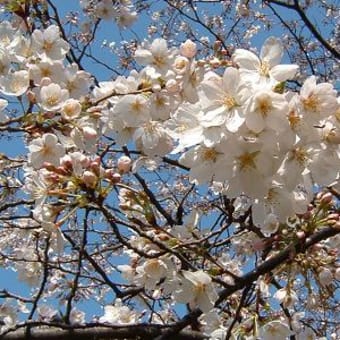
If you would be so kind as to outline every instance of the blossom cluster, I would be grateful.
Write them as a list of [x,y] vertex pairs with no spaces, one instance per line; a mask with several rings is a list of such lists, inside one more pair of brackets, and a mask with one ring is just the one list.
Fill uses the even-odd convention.
[[[272,237],[291,217],[309,215],[314,186],[325,187],[338,184],[340,164],[340,115],[338,94],[330,83],[319,83],[314,76],[308,77],[297,91],[289,90],[289,84],[299,72],[298,66],[281,64],[284,48],[278,39],[271,37],[265,41],[259,56],[247,50],[237,48],[229,60],[197,60],[198,46],[189,39],[178,48],[169,46],[164,38],[145,42],[136,49],[134,58],[142,69],[131,71],[129,75],[95,84],[90,74],[64,61],[70,46],[61,36],[59,28],[53,24],[45,29],[35,29],[30,37],[5,21],[0,24],[2,36],[0,51],[0,94],[9,97],[17,97],[30,104],[32,110],[23,119],[28,148],[27,165],[25,169],[25,190],[36,200],[32,218],[51,237],[57,252],[62,254],[66,240],[61,228],[76,211],[87,205],[97,209],[116,188],[119,192],[120,206],[130,221],[137,217],[151,224],[149,201],[137,191],[123,183],[124,175],[138,168],[126,154],[107,167],[98,155],[102,142],[111,139],[121,146],[132,145],[141,156],[156,162],[166,156],[176,158],[181,165],[189,169],[189,178],[192,183],[209,185],[213,191],[235,198],[235,210],[244,206],[242,198],[251,206],[254,224],[265,237]],[[182,243],[195,241],[199,217],[193,212],[190,221],[181,226],[165,225],[162,231],[147,230],[142,237],[130,236],[131,249],[123,250],[130,261],[130,265],[118,265],[117,269],[128,283],[144,289],[155,299],[168,296],[170,304],[183,303],[190,309],[198,308],[203,312],[202,321],[209,330],[209,318],[218,318],[215,308],[220,280],[226,285],[233,284],[234,277],[242,274],[242,269],[228,256],[220,257],[209,273],[189,265],[184,270],[176,254],[160,255],[165,246],[175,248]],[[120,20],[122,26],[130,25],[136,15],[129,7],[131,1],[116,1],[119,11],[108,1],[81,1],[83,7],[99,18]],[[297,333],[301,339],[309,334],[300,326],[290,327],[285,318],[278,318],[262,325],[259,333],[264,340],[278,334],[283,338]],[[99,323],[130,324],[138,322],[138,316],[118,299],[115,306],[106,306]],[[287,308],[293,306],[296,299],[294,289],[279,289],[274,297]],[[232,241],[236,251],[247,243],[263,245],[256,235],[249,232]],[[333,272],[325,266],[317,275],[326,287],[328,278],[339,280],[339,270]],[[336,261],[328,252],[333,246],[326,245],[314,252],[320,257],[328,253],[331,265]],[[18,268],[27,281],[35,278],[27,272],[36,273],[42,269]],[[212,273],[216,267],[229,267],[229,273],[219,278]],[[226,331],[221,321],[215,319],[216,327],[210,333]],[[262,295],[270,294],[265,281],[258,281]],[[2,113],[8,101],[1,99],[0,107]],[[321,196],[319,204],[326,204],[327,196]],[[9,118],[3,114],[0,119],[4,122]],[[77,323],[84,316],[76,314]],[[249,316],[249,323],[258,324]]]

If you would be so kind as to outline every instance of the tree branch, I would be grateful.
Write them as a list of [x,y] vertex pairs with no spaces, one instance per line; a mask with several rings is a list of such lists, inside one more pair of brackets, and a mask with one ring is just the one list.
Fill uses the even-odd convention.
[[[95,327],[78,328],[74,326],[67,329],[59,329],[55,327],[48,326],[48,328],[36,328],[31,330],[30,339],[59,340],[61,339],[66,340],[84,340],[107,339],[113,340],[120,339],[133,339],[148,340],[152,339],[164,333],[168,329],[160,325],[155,325],[139,324],[141,325],[127,326],[117,326],[105,327],[101,326]],[[199,332],[189,331],[184,331],[177,334],[166,339],[171,340],[199,340],[208,339],[208,337]],[[18,340],[25,339],[25,330],[28,325],[24,325],[24,327],[9,333],[0,338],[4,340]]]

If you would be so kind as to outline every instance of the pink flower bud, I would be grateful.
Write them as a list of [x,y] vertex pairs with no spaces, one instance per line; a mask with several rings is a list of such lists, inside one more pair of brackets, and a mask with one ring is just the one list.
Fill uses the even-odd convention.
[[310,211],[306,211],[308,212],[305,212],[302,216],[304,220],[309,220],[312,216],[312,212]]
[[221,49],[222,43],[220,40],[217,40],[215,41],[213,46],[214,50],[218,50],[220,47]]
[[195,43],[188,39],[183,43],[182,43],[180,47],[180,51],[181,55],[188,58],[192,58],[196,55],[197,51],[197,47]]
[[335,271],[334,276],[336,280],[340,281],[340,267],[338,267]]
[[86,186],[90,188],[95,188],[98,179],[96,175],[91,171],[86,170],[83,174],[82,179]]
[[73,168],[72,159],[69,155],[65,155],[65,156],[61,158],[61,166],[65,167],[63,168],[71,169]]
[[97,138],[97,131],[94,129],[90,127],[83,127],[82,132],[83,130],[83,134],[86,139],[93,139]]
[[104,177],[108,179],[111,179],[114,173],[114,170],[112,169],[106,169],[104,172]]
[[328,193],[323,194],[321,198],[321,203],[323,204],[327,204],[331,203],[333,196],[331,193],[327,192]]
[[171,93],[176,93],[180,91],[180,87],[178,83],[177,83],[175,79],[169,79],[166,83],[166,89]]
[[91,162],[89,158],[88,157],[84,155],[80,155],[79,160],[82,167],[85,168],[89,167]]
[[101,174],[100,173],[100,160],[99,162],[96,160],[95,160],[91,162],[89,166],[89,169],[95,173],[97,175]]
[[52,184],[57,184],[60,180],[60,176],[55,173],[50,173],[46,178],[46,180]]
[[319,278],[321,285],[326,286],[332,283],[333,279],[333,276],[331,271],[327,268],[323,268],[319,273]]
[[121,179],[121,175],[118,173],[114,173],[112,176],[111,180],[113,184],[119,183]]
[[68,172],[66,168],[62,166],[58,166],[55,170],[56,173],[64,176],[68,174]]
[[129,172],[131,168],[132,160],[127,156],[122,156],[118,159],[117,166],[117,167],[120,173],[125,173]]
[[314,244],[312,248],[313,250],[314,251],[318,251],[322,249],[324,247],[319,243],[315,243],[317,244]]
[[51,79],[47,77],[43,77],[40,82],[40,85],[41,87],[50,85],[52,83]]
[[155,92],[160,92],[162,88],[161,88],[160,84],[153,84],[152,87],[152,91]]
[[305,238],[305,236],[306,236],[304,231],[298,231],[296,234],[297,238],[301,240]]

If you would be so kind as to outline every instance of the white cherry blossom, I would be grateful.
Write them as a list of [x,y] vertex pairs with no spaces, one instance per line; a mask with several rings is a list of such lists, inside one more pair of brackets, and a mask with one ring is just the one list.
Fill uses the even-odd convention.
[[314,124],[334,113],[335,113],[339,106],[336,96],[336,92],[332,85],[328,83],[321,83],[317,84],[315,76],[310,76],[304,83],[301,89],[300,94],[300,101],[302,109],[306,118],[310,124]]
[[256,56],[254,53],[244,49],[237,49],[233,55],[233,60],[240,68],[241,73],[250,83],[268,82],[268,81],[274,84],[278,82],[282,82],[293,78],[297,72],[299,67],[297,65],[279,64],[283,56],[283,47],[281,41],[274,37],[269,37],[265,42],[261,50],[260,57]]
[[216,300],[218,296],[213,286],[211,276],[200,270],[195,272],[185,271],[181,271],[184,278],[181,282],[181,285],[179,290],[175,292],[175,297],[176,301],[180,302],[187,303],[193,308],[197,307],[201,309],[205,313],[209,312],[213,307]]
[[138,127],[142,124],[150,120],[150,110],[149,108],[150,104],[147,98],[141,94],[135,95],[127,95],[118,101],[114,108],[114,113],[118,115],[127,127]]
[[19,70],[21,71],[15,71],[8,74],[4,76],[0,76],[0,92],[3,94],[11,96],[20,96],[24,94],[27,90],[29,86],[29,75],[28,71],[24,70]]
[[49,133],[45,133],[42,137],[34,139],[29,145],[28,148],[30,152],[29,157],[30,164],[36,169],[40,169],[46,161],[47,162],[57,166],[60,164],[60,159],[65,153],[64,147],[59,143],[58,144],[58,139],[56,135]]
[[104,323],[115,325],[123,325],[134,324],[137,320],[137,315],[133,311],[129,309],[129,307],[123,305],[122,301],[120,299],[116,299],[115,304],[113,305],[106,305],[104,308],[104,315],[99,318],[99,322]]
[[202,105],[205,113],[203,120],[207,122],[211,126],[216,126],[225,125],[228,131],[232,132],[236,132],[243,123],[245,119],[244,110],[243,106],[249,94],[250,90],[243,84],[238,69],[229,66],[225,71],[222,79],[216,76],[210,75],[208,79],[204,80],[202,83],[204,93],[207,99],[203,101]]
[[171,63],[173,62],[173,58],[176,51],[175,49],[168,49],[166,40],[160,38],[154,40],[150,45],[146,44],[147,45],[138,48],[135,53],[135,58],[137,62],[143,65],[152,65],[156,70],[162,74],[165,74],[170,68]]
[[51,84],[44,86],[41,87],[39,94],[41,102],[41,104],[40,104],[42,108],[48,111],[55,111],[61,108],[65,101],[68,99],[69,95],[68,91],[66,89],[62,89],[58,84],[52,83]]
[[245,111],[246,113],[245,123],[249,129],[256,133],[260,132],[266,127],[270,128],[278,132],[287,129],[288,125],[288,121],[286,117],[288,112],[288,104],[285,98],[281,95],[273,92],[267,91],[258,91],[250,98],[247,107]]
[[265,325],[261,327],[260,331],[260,335],[262,340],[270,340],[275,339],[279,340],[284,340],[291,335],[293,335],[293,333],[285,322],[279,320],[275,320],[265,324]]
[[36,29],[32,34],[32,47],[39,57],[46,58],[53,60],[60,60],[64,58],[69,49],[69,44],[64,40],[60,36],[60,32],[59,27],[55,25],[51,25],[43,31]]

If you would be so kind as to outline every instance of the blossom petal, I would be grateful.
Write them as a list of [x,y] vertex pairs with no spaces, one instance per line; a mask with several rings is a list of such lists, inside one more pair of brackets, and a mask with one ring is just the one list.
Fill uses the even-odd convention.
[[258,57],[253,53],[247,50],[243,49],[238,49],[234,52],[233,57],[233,61],[237,64],[238,64],[241,69],[253,70],[255,71],[259,69],[260,67],[260,61]]
[[261,49],[260,58],[263,62],[264,61],[268,62],[270,69],[274,66],[279,64],[282,58],[283,54],[283,48],[281,43],[277,38],[273,37],[269,37],[265,42]]
[[277,65],[273,67],[270,71],[270,75],[276,80],[280,82],[286,81],[286,80],[294,78],[299,68],[299,66],[297,65],[289,65],[284,64],[282,65]]

